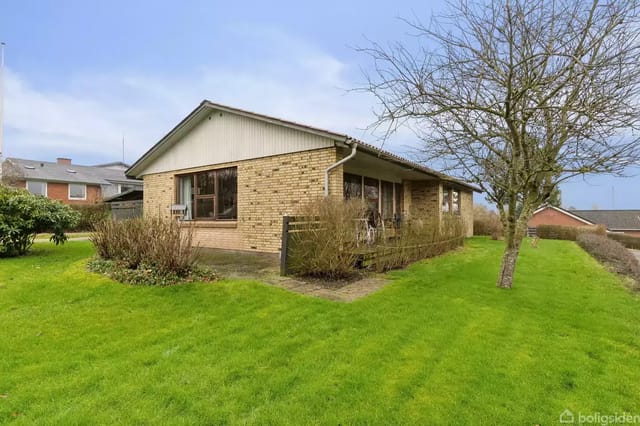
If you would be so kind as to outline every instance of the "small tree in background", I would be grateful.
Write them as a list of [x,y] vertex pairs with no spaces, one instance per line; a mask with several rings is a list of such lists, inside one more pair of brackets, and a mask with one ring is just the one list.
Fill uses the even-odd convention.
[[41,232],[52,232],[50,239],[57,245],[65,242],[67,238],[65,231],[75,226],[79,218],[79,214],[71,208],[58,201],[54,201],[42,196],[32,194],[22,189],[10,188],[0,184],[0,257],[10,257],[23,255],[30,249],[37,234]]
[[521,243],[526,233],[527,222],[536,208],[549,200],[559,182],[578,175],[593,174],[621,175],[640,158],[640,140],[636,132],[640,127],[640,21],[637,1],[628,0],[607,1],[559,0],[493,0],[482,4],[460,0],[450,4],[450,14],[435,19],[430,26],[416,21],[409,24],[421,46],[415,51],[402,42],[385,47],[375,43],[361,50],[372,57],[376,65],[365,89],[375,95],[381,104],[375,125],[386,127],[388,136],[400,126],[407,125],[424,141],[424,160],[442,162],[446,171],[479,185],[497,209],[504,229],[505,249],[497,286],[511,288]]

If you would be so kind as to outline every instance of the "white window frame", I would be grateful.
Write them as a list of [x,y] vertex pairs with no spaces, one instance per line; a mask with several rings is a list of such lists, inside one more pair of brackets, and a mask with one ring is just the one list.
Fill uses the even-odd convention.
[[[68,199],[71,200],[86,200],[87,196],[87,185],[85,184],[69,183],[68,186]],[[72,197],[71,194],[71,186],[73,185],[80,186],[84,187],[84,196],[82,197]]]
[[41,181],[27,180],[25,184],[26,190],[33,194],[30,189],[29,186],[30,183],[36,183],[44,185],[44,194],[35,194],[37,195],[41,195],[46,197],[48,196],[47,191],[48,193],[48,186],[46,181]]

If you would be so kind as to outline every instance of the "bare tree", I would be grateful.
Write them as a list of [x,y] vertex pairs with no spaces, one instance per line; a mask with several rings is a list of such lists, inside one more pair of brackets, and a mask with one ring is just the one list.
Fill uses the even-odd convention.
[[639,90],[640,86],[640,28],[637,2],[624,0],[597,1],[571,0],[493,0],[483,4],[460,1],[449,4],[450,13],[433,19],[429,26],[417,21],[407,21],[421,47],[413,51],[406,42],[385,46],[375,43],[359,50],[371,56],[375,65],[363,89],[374,94],[381,104],[374,127],[385,127],[387,137],[401,126],[410,126],[423,141],[423,161],[438,161],[450,173],[479,185],[498,209],[504,229],[506,246],[497,286],[510,289],[527,222],[535,209],[550,198],[559,182],[577,175],[605,173],[622,176],[640,157],[637,131],[640,120]]

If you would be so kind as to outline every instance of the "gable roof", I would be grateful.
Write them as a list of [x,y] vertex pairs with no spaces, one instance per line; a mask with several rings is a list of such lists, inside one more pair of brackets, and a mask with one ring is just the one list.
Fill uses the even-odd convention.
[[533,214],[535,214],[546,209],[552,209],[578,220],[588,225],[605,225],[608,230],[640,230],[640,210],[582,210],[574,209],[568,210],[558,207],[550,205],[544,205],[537,209]]
[[141,184],[140,180],[128,178],[124,173],[124,170],[98,166],[86,166],[71,164],[60,164],[56,162],[49,162],[15,158],[7,158],[2,165],[3,169],[3,177],[9,177],[15,179],[88,184],[91,185],[108,185],[116,183],[132,183]]
[[139,176],[148,165],[165,152],[185,134],[205,117],[212,110],[231,113],[273,124],[329,138],[335,141],[350,145],[354,142],[358,144],[358,150],[370,153],[384,160],[390,161],[451,183],[459,185],[477,192],[483,192],[478,188],[472,185],[419,164],[387,151],[378,148],[372,145],[344,134],[274,117],[216,103],[204,99],[197,107],[135,162],[126,172],[126,176]]
[[591,222],[592,223],[605,225],[610,230],[640,230],[640,210],[570,210],[570,212]]
[[551,209],[557,211],[583,223],[587,225],[594,225],[594,223],[569,211],[556,206],[545,204],[533,212],[532,216],[542,211],[547,209]]

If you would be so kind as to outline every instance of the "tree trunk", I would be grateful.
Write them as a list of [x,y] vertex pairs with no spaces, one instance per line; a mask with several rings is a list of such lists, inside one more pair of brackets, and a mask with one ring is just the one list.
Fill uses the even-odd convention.
[[508,289],[512,288],[515,269],[517,260],[519,253],[519,242],[516,247],[506,247],[502,258],[501,268],[497,283],[497,287],[502,288]]
[[506,247],[502,259],[501,268],[496,287],[508,289],[512,288],[515,269],[521,244],[526,234],[527,228],[527,224],[533,210],[527,203],[523,208],[519,218],[514,222],[510,220],[509,228],[506,233],[505,238]]

